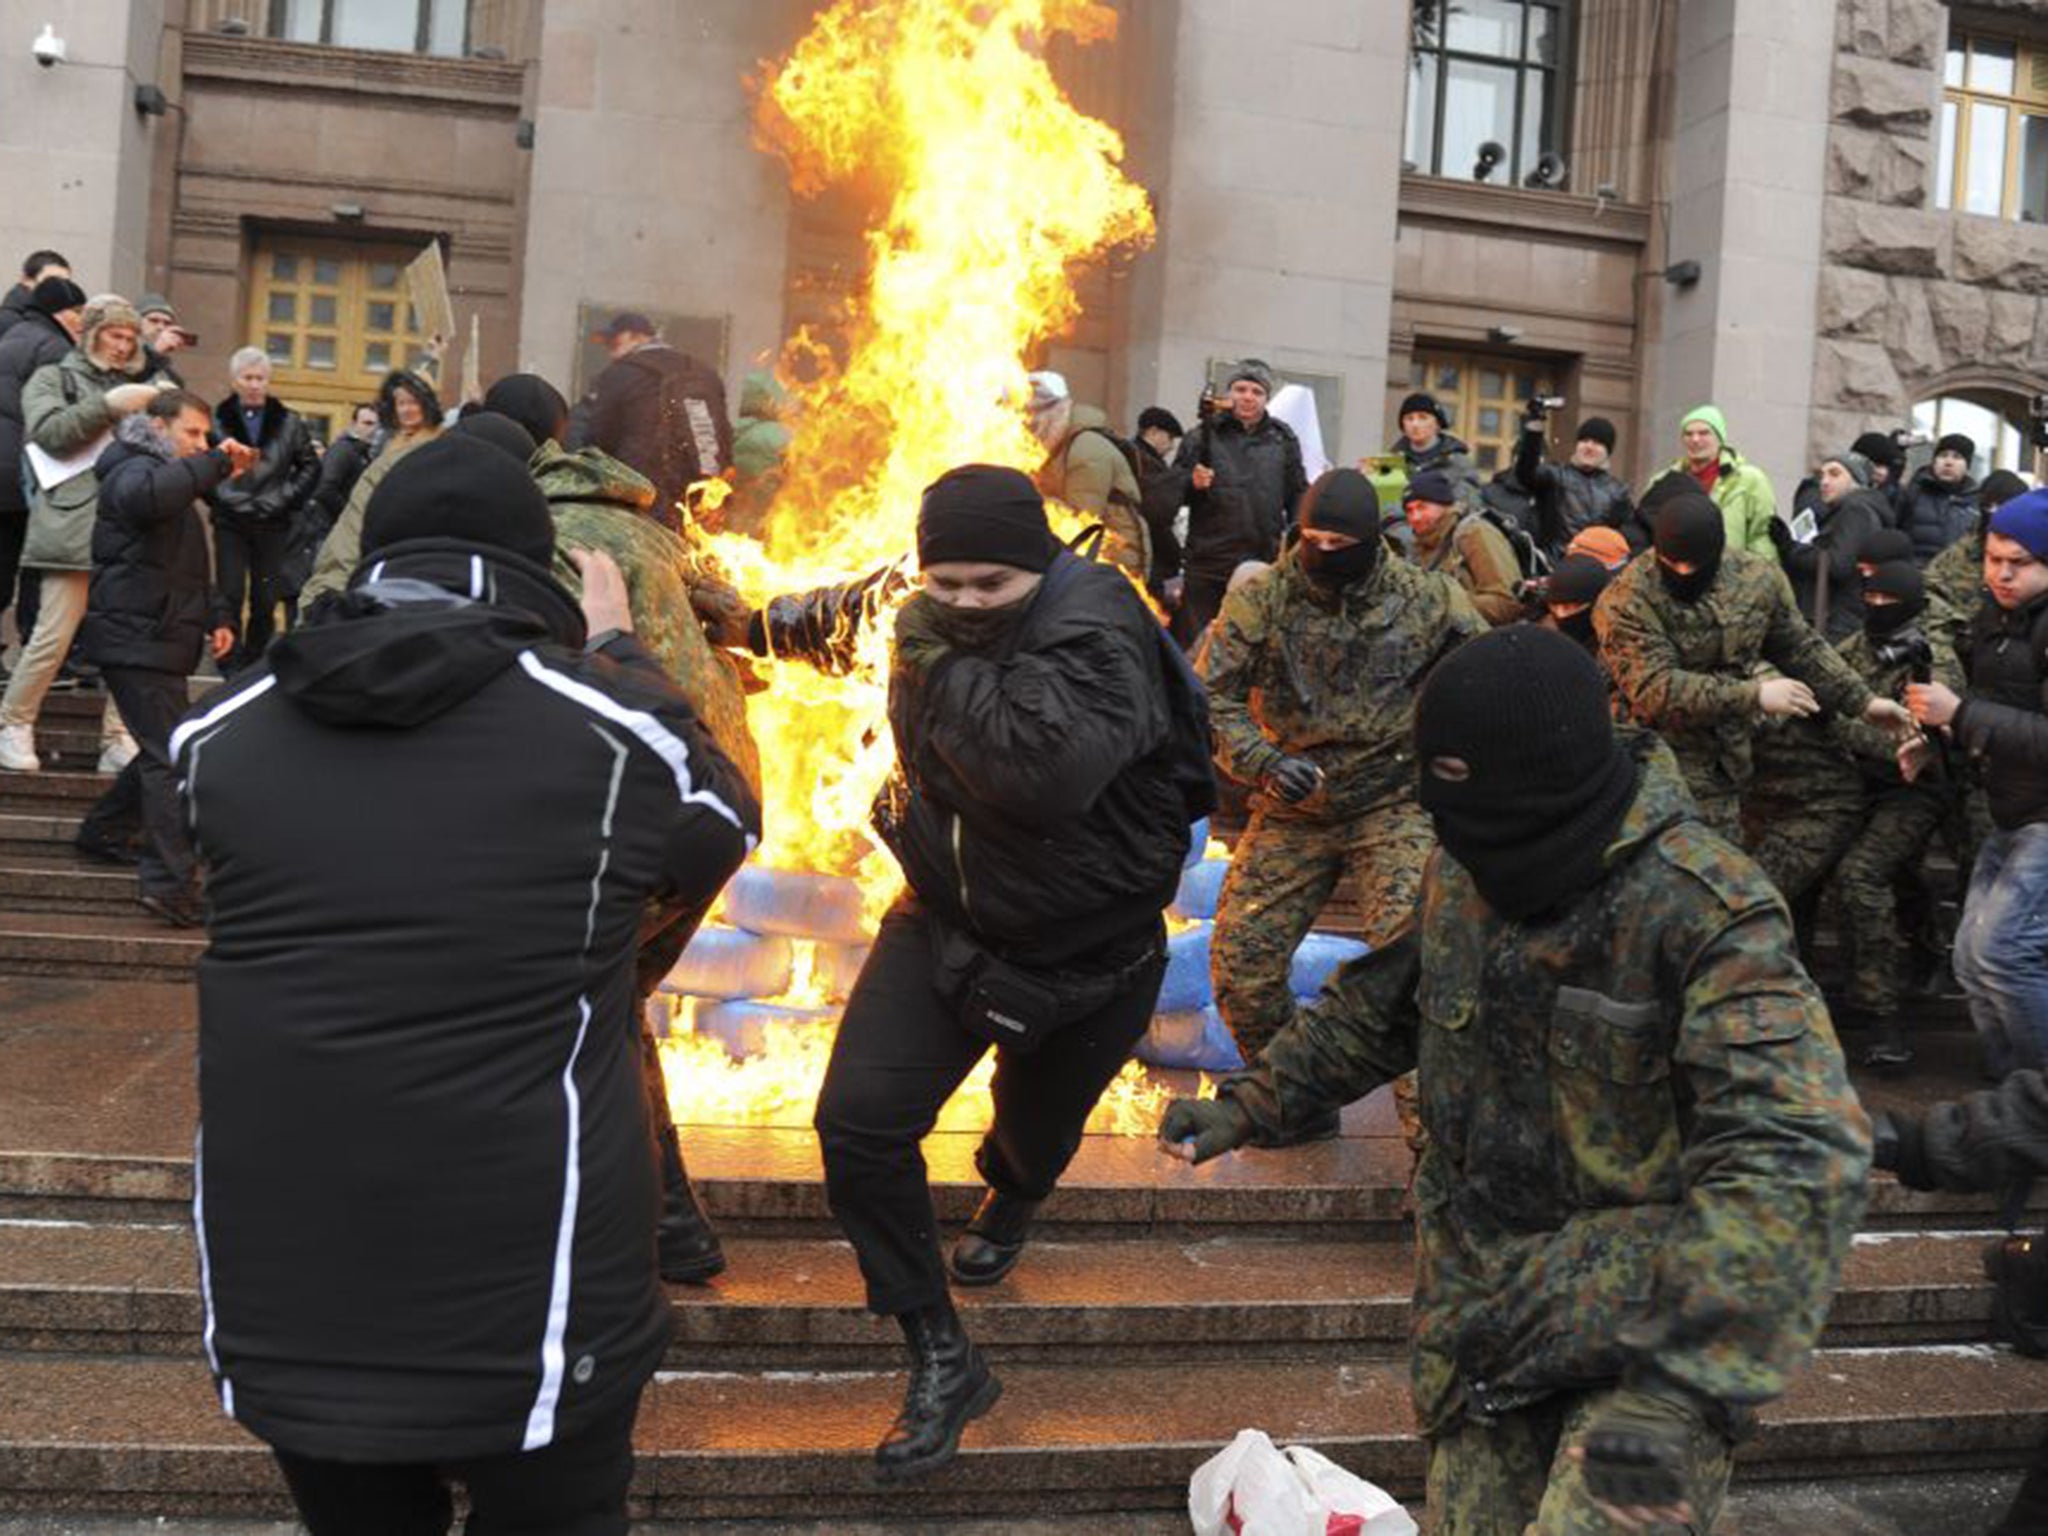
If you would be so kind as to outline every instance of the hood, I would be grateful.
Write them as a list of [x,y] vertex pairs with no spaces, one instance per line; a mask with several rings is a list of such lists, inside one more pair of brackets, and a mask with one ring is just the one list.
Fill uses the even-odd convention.
[[653,506],[657,492],[652,483],[633,469],[594,446],[567,452],[551,440],[541,443],[529,461],[530,472],[549,504],[599,504],[615,506],[630,512],[645,513]]
[[134,452],[167,462],[174,457],[169,442],[152,428],[150,418],[142,412],[135,412],[119,418],[114,431],[115,442]]
[[790,405],[788,394],[769,372],[755,369],[744,376],[739,399],[739,416],[759,420],[780,420],[788,413]]
[[419,725],[461,704],[515,663],[520,652],[539,644],[580,647],[586,635],[582,615],[569,595],[545,570],[505,551],[427,538],[390,546],[356,570],[347,593],[316,620],[275,641],[266,658],[281,690],[312,717],[332,726],[405,728]]

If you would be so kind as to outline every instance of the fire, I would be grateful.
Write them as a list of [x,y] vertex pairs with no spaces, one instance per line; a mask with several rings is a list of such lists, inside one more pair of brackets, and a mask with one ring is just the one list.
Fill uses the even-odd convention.
[[[868,268],[836,347],[806,333],[790,342],[779,371],[799,403],[780,490],[756,538],[711,532],[705,542],[741,591],[754,601],[838,583],[901,560],[912,549],[920,491],[947,468],[975,461],[1035,470],[1044,453],[1025,425],[1026,359],[1079,316],[1072,265],[1151,237],[1147,194],[1121,172],[1122,140],[1064,99],[1042,54],[1055,34],[1088,44],[1114,36],[1116,13],[1093,0],[836,0],[786,59],[765,72],[756,121],[763,146],[783,156],[800,196],[852,182],[875,194],[881,211],[867,236]],[[848,674],[830,677],[799,661],[773,663],[769,686],[748,701],[764,769],[765,865],[854,877],[872,924],[900,888],[899,870],[868,834],[868,810],[895,757],[885,713],[889,623],[900,589],[853,636],[856,660]],[[830,1021],[776,1028],[762,1057],[735,1063],[719,1044],[686,1033],[668,1042],[679,1121],[807,1125],[831,1039]],[[1133,1067],[1106,1119],[1149,1133],[1165,1093]],[[948,1108],[945,1124],[987,1123],[987,1063]],[[800,982],[783,1001],[818,1001],[802,956]]]

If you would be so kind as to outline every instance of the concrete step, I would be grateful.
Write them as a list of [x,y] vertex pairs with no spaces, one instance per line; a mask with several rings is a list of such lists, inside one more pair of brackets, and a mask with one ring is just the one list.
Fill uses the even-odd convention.
[[65,845],[52,842],[50,854],[44,857],[11,855],[0,849],[0,913],[42,913],[105,914],[131,918],[136,914],[137,880],[135,868],[88,860],[70,853]]
[[0,910],[0,975],[85,978],[98,977],[171,982],[189,981],[206,942],[203,930],[175,928],[131,905],[124,911],[112,901],[88,911]]
[[46,765],[41,771],[30,773],[0,771],[0,813],[13,814],[61,813],[67,810],[74,814],[80,813],[107,791],[114,777],[98,773],[87,765]]
[[0,857],[11,861],[20,857],[37,858],[65,852],[76,834],[82,814],[32,810],[26,813],[0,813]]
[[[996,1286],[958,1292],[972,1334],[993,1358],[1107,1363],[1219,1358],[1398,1358],[1407,1345],[1415,1267],[1409,1242],[1241,1237],[1119,1240],[1097,1237],[1035,1240],[1014,1274]],[[0,1222],[0,1350],[94,1354],[197,1355],[202,1318],[190,1231],[178,1224]],[[670,1364],[698,1368],[825,1370],[892,1365],[901,1347],[893,1328],[869,1316],[850,1248],[837,1239],[736,1237],[725,1244],[731,1267],[711,1286],[669,1288],[677,1327]],[[1823,1342],[1838,1347],[1987,1341],[1992,1296],[1979,1257],[1991,1234],[1929,1233],[1866,1238],[1851,1254]]]
[[[1393,1362],[1310,1362],[1004,1365],[1002,1400],[967,1432],[959,1460],[936,1478],[884,1489],[871,1480],[870,1449],[897,1409],[903,1380],[897,1372],[666,1373],[655,1380],[640,1410],[633,1498],[639,1517],[671,1520],[1027,1514],[1046,1516],[1184,1508],[1188,1475],[1241,1427],[1257,1424],[1282,1443],[1309,1443],[1403,1498],[1419,1503],[1425,1458],[1409,1409],[1406,1367]],[[222,1415],[202,1364],[145,1358],[116,1361],[20,1355],[0,1359],[0,1509],[110,1514],[249,1516],[285,1514],[284,1492],[265,1449]],[[1740,1454],[1743,1481],[1958,1473],[2019,1464],[2032,1455],[2048,1423],[2048,1365],[1977,1346],[1820,1352]]]

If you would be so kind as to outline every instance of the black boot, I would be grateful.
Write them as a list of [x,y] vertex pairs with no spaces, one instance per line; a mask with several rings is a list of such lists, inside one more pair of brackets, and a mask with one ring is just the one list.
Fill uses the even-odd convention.
[[950,1301],[897,1317],[911,1355],[912,1371],[902,1410],[874,1453],[880,1479],[887,1481],[903,1480],[939,1469],[954,1457],[964,1425],[986,1412],[1000,1396],[1001,1387],[966,1334]]
[[662,1173],[662,1204],[657,1230],[659,1275],[665,1282],[704,1285],[727,1268],[718,1236],[701,1209],[691,1188],[674,1125],[665,1125],[657,1131]]
[[991,1190],[986,1194],[950,1256],[949,1267],[954,1280],[964,1286],[985,1286],[1002,1279],[1014,1266],[1025,1247],[1030,1226],[1040,1203]]

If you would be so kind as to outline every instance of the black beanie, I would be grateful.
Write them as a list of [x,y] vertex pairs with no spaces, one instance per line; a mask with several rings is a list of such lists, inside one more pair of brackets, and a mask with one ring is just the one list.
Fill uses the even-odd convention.
[[362,553],[366,556],[381,548],[413,540],[431,538],[502,549],[546,567],[554,555],[554,527],[545,499],[520,459],[475,437],[451,433],[413,450],[395,464],[369,498],[363,521]]
[[1595,441],[1611,454],[1615,448],[1618,437],[1612,421],[1602,417],[1590,417],[1581,422],[1574,441]]
[[921,500],[917,528],[920,567],[949,562],[996,563],[1040,574],[1047,569],[1059,547],[1049,528],[1042,497],[1029,477],[1014,468],[972,463],[947,472],[927,487]]
[[1471,874],[1487,902],[1506,917],[1523,919],[1552,909],[1599,879],[1608,845],[1634,796],[1640,767],[1614,737],[1607,683],[1598,665],[1581,645],[1540,625],[1518,624],[1495,630],[1464,643],[1433,669],[1417,701],[1415,732],[1420,804],[1432,817],[1447,852]]
[[524,429],[535,445],[550,439],[560,441],[565,431],[570,409],[565,399],[551,383],[537,374],[515,373],[493,383],[482,398],[484,409],[509,418]]
[[66,310],[84,307],[88,301],[88,296],[81,287],[69,278],[52,276],[38,282],[32,292],[28,306],[47,316],[54,316]]
[[1935,445],[1935,456],[1948,452],[1953,452],[1973,463],[1977,452],[1975,441],[1964,433],[1951,433],[1941,437]]
[[532,437],[521,425],[509,417],[489,409],[481,410],[465,410],[452,430],[454,434],[486,442],[512,456],[524,467],[531,458],[535,445]]
[[2017,474],[2010,470],[2000,469],[1988,473],[1978,489],[1978,504],[1980,509],[1988,512],[2021,495],[2026,494],[2029,488]]
[[1875,530],[1866,538],[1857,556],[1857,564],[1874,566],[1897,560],[1914,560],[1914,549],[1910,535],[1904,530],[1886,527]]
[[1544,590],[1544,601],[1549,605],[1587,603],[1595,602],[1612,579],[1612,574],[1605,565],[1590,554],[1567,555],[1553,569]]
[[1397,423],[1411,414],[1426,413],[1433,415],[1441,428],[1448,428],[1447,412],[1431,394],[1416,391],[1404,399],[1397,414]]
[[1864,456],[1876,464],[1884,465],[1896,472],[1904,460],[1904,452],[1894,438],[1888,433],[1870,431],[1859,436],[1851,445],[1851,451]]
[[1363,541],[1377,540],[1380,530],[1380,510],[1376,492],[1370,480],[1357,469],[1338,466],[1324,472],[1308,490],[1301,505],[1299,518],[1302,528],[1344,535]]
[[1699,494],[1699,483],[1683,470],[1673,469],[1661,475],[1646,488],[1638,508],[1639,513],[1644,520],[1654,523],[1654,515],[1660,508],[1679,496],[1688,493]]
[[1162,430],[1177,440],[1185,435],[1181,423],[1172,412],[1163,407],[1155,405],[1144,408],[1137,419],[1137,428],[1140,433],[1156,428]]

